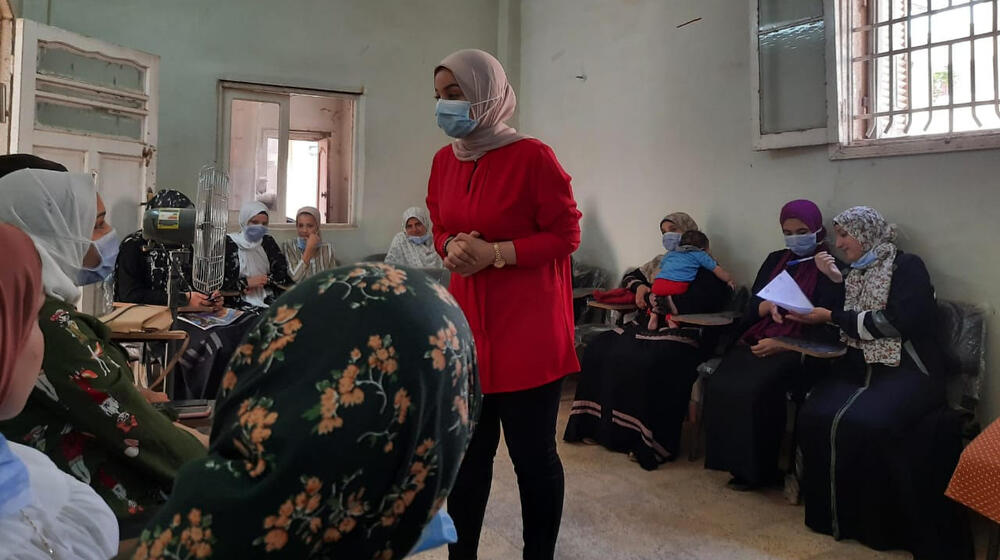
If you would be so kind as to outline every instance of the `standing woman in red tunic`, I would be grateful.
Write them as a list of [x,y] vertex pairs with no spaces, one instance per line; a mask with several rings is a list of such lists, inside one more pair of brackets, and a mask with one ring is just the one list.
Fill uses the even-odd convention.
[[475,559],[493,474],[493,463],[502,428],[520,488],[525,559],[553,559],[562,511],[564,476],[554,437],[563,376],[580,370],[575,352],[570,257],[580,243],[579,217],[568,176],[547,144],[519,133],[505,123],[513,115],[517,100],[500,63],[486,52],[469,49],[450,54],[434,71],[438,125],[455,140],[434,156],[427,198],[436,246],[453,274],[449,288],[466,314],[476,340],[484,398],[479,421],[447,505],[456,525],[459,541],[450,547],[451,560]]

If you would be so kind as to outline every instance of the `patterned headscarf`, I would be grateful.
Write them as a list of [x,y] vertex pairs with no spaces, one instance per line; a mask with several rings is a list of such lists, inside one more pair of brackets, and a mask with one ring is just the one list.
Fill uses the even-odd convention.
[[452,486],[477,417],[481,400],[473,337],[461,310],[447,290],[420,272],[371,263],[326,271],[308,279],[278,299],[238,349],[224,378],[208,457],[181,468],[172,495],[142,536],[134,559],[175,558],[403,558],[416,543],[426,522],[438,511]]
[[0,155],[0,177],[21,169],[44,169],[48,170],[66,172],[67,168],[55,161],[47,160],[31,154],[8,154],[6,155]]
[[195,204],[191,201],[189,197],[178,191],[174,190],[162,189],[146,203],[146,207],[150,209],[167,208],[194,208]]
[[512,117],[516,107],[516,95],[500,62],[490,54],[478,49],[464,49],[451,54],[443,60],[435,70],[443,68],[451,71],[467,100],[472,104],[470,116],[478,121],[477,127],[466,137],[453,140],[453,154],[461,161],[475,161],[490,151],[529,137],[518,132],[505,122]]
[[[875,251],[876,260],[864,268],[851,270],[845,280],[845,310],[856,311],[884,310],[887,305],[897,250],[895,244],[895,228],[877,211],[869,207],[859,206],[848,209],[834,218],[834,222],[859,242],[865,252]],[[849,346],[862,349],[867,363],[871,364],[878,363],[893,366],[899,366],[901,355],[901,340],[897,338],[884,338],[873,340],[857,340],[846,336],[842,337]]]

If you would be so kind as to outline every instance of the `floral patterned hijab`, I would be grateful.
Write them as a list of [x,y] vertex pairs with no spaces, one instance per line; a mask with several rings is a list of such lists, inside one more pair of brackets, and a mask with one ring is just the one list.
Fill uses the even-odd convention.
[[350,558],[387,560],[404,557],[415,545],[424,526],[442,505],[452,486],[474,426],[481,398],[473,337],[462,312],[447,290],[420,272],[368,263],[320,273],[280,297],[248,336],[232,360],[224,378],[208,457],[185,465],[178,475],[172,496],[141,537],[135,560],[162,558]]
[[[851,270],[845,280],[845,309],[851,311],[885,310],[888,300],[897,248],[894,243],[895,230],[878,211],[868,207],[859,206],[848,209],[834,218],[834,222],[859,242],[866,253],[873,252],[877,260],[863,268]],[[897,338],[883,338],[872,340],[857,340],[844,336],[845,341],[849,346],[863,350],[866,363],[878,363],[898,367],[901,357],[901,340]]]

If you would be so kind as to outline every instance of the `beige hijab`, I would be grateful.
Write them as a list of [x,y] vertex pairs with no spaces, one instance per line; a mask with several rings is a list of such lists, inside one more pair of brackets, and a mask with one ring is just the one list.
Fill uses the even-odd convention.
[[445,58],[434,71],[444,68],[453,73],[466,98],[472,105],[470,117],[477,120],[479,124],[468,136],[454,140],[452,145],[455,156],[462,161],[475,161],[490,151],[529,137],[520,133],[505,123],[512,117],[516,107],[516,97],[500,62],[490,54],[478,49],[464,49],[456,52]]
[[[666,215],[659,223],[661,229],[664,222],[670,222],[674,224],[682,234],[688,231],[696,231],[700,229],[697,224],[687,213],[681,212],[677,212]],[[642,273],[651,283],[659,271],[661,259],[665,255],[659,255],[654,258],[640,267]]]

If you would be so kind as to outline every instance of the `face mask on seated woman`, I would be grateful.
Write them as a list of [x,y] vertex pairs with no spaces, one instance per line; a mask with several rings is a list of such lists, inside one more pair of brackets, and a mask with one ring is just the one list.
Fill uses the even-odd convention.
[[796,235],[785,235],[785,241],[786,247],[798,256],[803,257],[813,254],[818,246],[817,235],[820,232],[811,232],[811,233]]
[[101,262],[97,267],[82,267],[78,275],[77,282],[79,286],[87,285],[104,281],[114,272],[116,262],[119,251],[120,243],[116,230],[112,228],[109,232],[94,242],[94,246],[100,256]]

